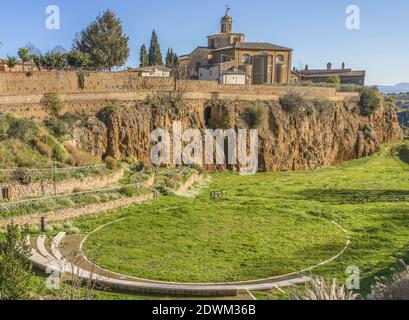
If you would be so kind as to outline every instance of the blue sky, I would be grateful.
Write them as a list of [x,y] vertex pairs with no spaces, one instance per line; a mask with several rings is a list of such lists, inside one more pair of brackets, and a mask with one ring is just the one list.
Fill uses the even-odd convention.
[[[153,0],[149,1],[127,0],[0,0],[2,11],[0,22],[0,56],[14,55],[18,48],[31,42],[44,52],[59,44],[70,50],[73,37],[101,12],[107,8],[112,9],[123,21],[125,33],[130,37],[131,54],[127,66],[137,65],[139,48],[144,43],[149,43],[150,34],[153,28],[157,30],[163,52],[170,46],[179,54],[189,53],[196,45],[206,45],[206,36],[219,31],[219,21],[228,2],[235,22],[234,31],[246,33],[248,41],[266,41],[293,48],[294,52],[293,65],[307,64],[312,68],[322,68],[331,60],[334,66],[339,66],[345,61],[347,67],[367,70],[367,84],[393,84],[409,81],[409,0],[285,0],[232,0],[228,1],[212,0]],[[351,4],[358,5],[361,11],[361,29],[352,31],[345,27],[346,7]],[[61,11],[61,29],[50,31],[45,26],[46,15],[45,8],[49,5],[58,5]]]

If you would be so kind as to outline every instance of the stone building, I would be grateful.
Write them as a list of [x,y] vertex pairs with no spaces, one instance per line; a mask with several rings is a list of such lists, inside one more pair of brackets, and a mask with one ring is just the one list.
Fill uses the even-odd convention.
[[155,66],[150,66],[142,67],[135,69],[129,69],[128,71],[136,73],[142,77],[170,77],[171,75],[171,69],[164,66],[157,65]]
[[26,62],[23,68],[23,65],[21,61],[18,61],[18,62],[15,66],[11,67],[8,64],[7,59],[0,59],[0,72],[21,72],[26,71],[24,72],[31,71],[39,71],[39,70],[36,65],[32,62]]
[[345,63],[343,63],[340,69],[333,69],[331,63],[328,63],[326,69],[309,69],[307,65],[303,71],[295,70],[292,73],[292,77],[293,81],[310,81],[314,83],[326,83],[331,76],[339,76],[342,84],[354,84],[362,86],[365,85],[366,72],[361,70],[353,70],[349,68],[345,68]]
[[218,80],[223,83],[223,73],[231,74],[231,70],[237,70],[236,74],[241,73],[245,73],[245,80],[246,84],[286,84],[290,82],[291,76],[292,49],[266,42],[246,42],[246,34],[233,32],[233,19],[227,12],[220,21],[221,27],[220,33],[208,36],[208,43],[206,47],[198,47],[190,54],[181,56],[179,61],[180,67],[180,74],[183,78],[205,80]]

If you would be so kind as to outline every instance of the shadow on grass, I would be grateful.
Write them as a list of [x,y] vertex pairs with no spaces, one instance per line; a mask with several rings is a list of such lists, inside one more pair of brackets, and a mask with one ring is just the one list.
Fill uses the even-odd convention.
[[407,145],[403,146],[401,146],[398,150],[398,156],[401,161],[407,164],[409,164],[409,146]]
[[390,189],[386,190],[378,189],[380,190],[357,189],[305,189],[296,193],[301,196],[307,200],[312,200],[327,203],[342,203],[342,196],[371,196],[384,195],[386,196],[391,195],[395,195],[399,196],[408,195],[409,197],[409,190],[402,190]]

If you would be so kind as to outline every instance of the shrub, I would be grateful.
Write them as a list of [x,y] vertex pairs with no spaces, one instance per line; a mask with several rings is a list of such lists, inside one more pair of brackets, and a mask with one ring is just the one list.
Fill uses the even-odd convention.
[[116,159],[111,156],[107,156],[104,160],[104,161],[108,168],[112,170],[116,168],[118,164]]
[[337,75],[333,75],[331,76],[327,79],[327,83],[330,84],[331,84],[338,87],[339,86],[341,85],[341,80],[339,76]]
[[375,90],[371,88],[366,87],[362,87],[360,91],[359,104],[361,112],[361,114],[365,116],[369,116],[373,114],[380,106],[381,102],[381,97],[380,93]]
[[33,140],[35,147],[41,155],[46,156],[44,157],[51,158],[53,154],[53,153],[52,149],[46,144],[41,141],[38,137],[34,137]]
[[51,148],[53,152],[53,157],[60,162],[65,162],[67,158],[68,155],[66,150],[53,136],[49,135],[48,136],[44,136],[40,139]]
[[81,230],[79,228],[75,227],[71,227],[67,229],[66,228],[66,233],[69,235],[80,234],[81,232]]
[[127,186],[125,186],[120,189],[120,193],[126,196],[127,197],[131,197],[135,195],[136,195],[136,190],[134,188]]
[[377,278],[376,284],[371,287],[371,293],[368,297],[369,300],[409,300],[409,267],[402,261],[402,267],[394,270],[395,274],[393,275],[391,279],[384,278]]
[[51,117],[53,118],[46,119],[44,123],[45,123],[46,127],[50,129],[55,136],[60,137],[65,136],[69,134],[67,123],[55,117]]
[[279,98],[279,103],[283,109],[284,110],[288,112],[294,112],[301,109],[303,106],[305,102],[301,95],[300,95],[296,93],[290,93],[283,96]]
[[32,179],[31,173],[30,170],[23,168],[17,169],[19,170],[14,171],[14,178],[22,184],[27,184],[31,183]]
[[111,102],[101,110],[98,112],[97,117],[99,119],[108,119],[117,111],[119,107],[117,103],[115,102]]
[[76,122],[80,121],[85,120],[86,116],[84,116],[84,114],[75,113],[71,112],[68,112],[59,118],[70,126],[73,126]]
[[268,118],[267,107],[259,104],[257,104],[257,105],[246,108],[242,114],[243,119],[246,123],[250,129],[261,129],[267,127],[268,123],[267,122]]
[[42,99],[40,103],[45,112],[57,117],[64,107],[64,105],[56,93],[46,93]]
[[6,61],[6,65],[7,63],[8,67],[13,68],[18,64],[18,58],[14,56],[9,56],[8,54]]
[[323,98],[321,99],[314,99],[312,102],[313,107],[314,105],[314,109],[320,112],[327,111],[325,110],[329,110],[335,107],[335,103],[327,99]]
[[338,91],[341,92],[359,92],[361,89],[363,87],[355,84],[342,84],[338,87]]
[[70,154],[66,159],[66,163],[73,166],[89,166],[93,164],[95,160],[93,156],[90,154],[77,148],[76,147],[69,144],[64,144],[65,148]]
[[298,290],[292,293],[295,300],[357,300],[359,297],[359,295],[355,294],[351,291],[346,289],[345,286],[338,286],[336,279],[331,281],[327,281],[322,278],[317,277],[313,277],[310,282],[306,284],[304,290]]
[[38,128],[37,124],[33,121],[31,120],[19,119],[15,119],[10,126],[7,132],[9,138],[14,138],[19,139],[24,142],[27,142],[31,140],[32,136],[38,133]]
[[15,118],[11,115],[7,113],[3,114],[0,114],[0,133],[2,134],[6,134],[9,129],[11,125],[15,120]]
[[30,250],[30,246],[26,243],[25,238],[28,233],[28,230],[20,230],[18,226],[12,224],[12,225],[7,226],[7,231],[4,239],[0,243],[0,300],[21,300],[36,299],[36,290],[33,281],[33,275],[31,265],[28,258],[31,254]]

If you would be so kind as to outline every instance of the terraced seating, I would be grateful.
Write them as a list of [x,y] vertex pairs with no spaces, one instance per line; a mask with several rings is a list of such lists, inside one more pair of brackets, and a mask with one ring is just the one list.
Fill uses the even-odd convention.
[[51,254],[47,249],[45,244],[46,240],[46,236],[38,236],[36,243],[37,248],[32,248],[32,256],[29,258],[33,266],[47,273],[55,270],[61,273],[67,273],[81,278],[86,281],[94,281],[100,286],[111,289],[135,293],[145,293],[166,294],[190,296],[236,296],[239,291],[248,290],[266,290],[279,287],[286,287],[304,283],[310,278],[296,276],[286,279],[277,277],[275,282],[273,279],[220,284],[184,284],[136,279],[132,279],[126,276],[122,276],[123,279],[118,279],[113,272],[111,277],[104,276],[97,272],[91,272],[78,266],[73,262],[67,261],[60,252],[60,245],[66,235],[65,233],[60,233],[51,240]]

